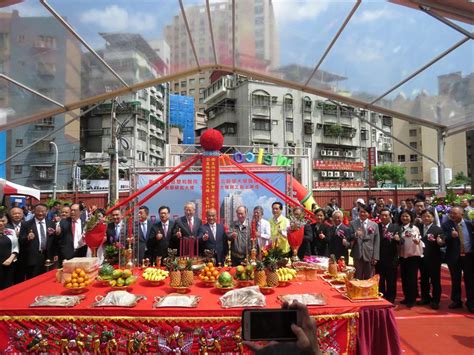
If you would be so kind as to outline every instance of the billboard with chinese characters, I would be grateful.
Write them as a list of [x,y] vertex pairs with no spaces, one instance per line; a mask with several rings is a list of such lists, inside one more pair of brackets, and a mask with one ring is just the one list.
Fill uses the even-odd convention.
[[[249,218],[251,218],[251,212],[255,206],[259,205],[263,207],[265,220],[271,218],[271,204],[276,201],[281,201],[263,186],[247,175],[242,173],[220,173],[219,199],[221,223],[229,224],[236,219],[235,211],[238,206],[243,205],[247,207],[249,211]],[[150,199],[145,204],[150,210],[150,216],[155,216],[154,218],[158,219],[158,208],[164,205],[170,207],[172,220],[184,214],[184,204],[190,201],[196,203],[196,216],[201,217],[202,209],[202,177],[201,173],[187,173],[181,175],[174,181],[164,189]],[[274,187],[286,194],[286,172],[256,172],[256,175],[263,179]],[[137,188],[139,189],[145,186],[152,180],[156,179],[160,175],[149,173],[137,174]],[[142,199],[156,187],[152,188],[140,195],[138,199]]]

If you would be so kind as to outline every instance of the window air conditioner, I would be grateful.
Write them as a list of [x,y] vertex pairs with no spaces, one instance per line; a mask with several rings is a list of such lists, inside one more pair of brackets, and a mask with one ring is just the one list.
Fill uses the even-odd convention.
[[326,153],[327,156],[333,156],[333,151],[331,150],[327,150]]
[[326,156],[327,154],[326,150],[321,150],[321,156]]
[[333,154],[333,156],[337,156],[338,157],[340,153],[339,151],[334,151]]
[[351,151],[347,151],[345,154],[346,157],[353,157],[353,152]]
[[354,172],[349,172],[348,175],[348,177],[353,178],[354,178],[355,175]]
[[328,171],[327,174],[328,177],[333,177],[333,172],[332,171]]
[[321,171],[321,176],[323,177],[327,177],[327,171]]
[[335,171],[334,173],[334,177],[340,177],[340,172],[339,171]]
[[344,177],[347,177],[345,178],[349,177],[349,172],[344,172]]

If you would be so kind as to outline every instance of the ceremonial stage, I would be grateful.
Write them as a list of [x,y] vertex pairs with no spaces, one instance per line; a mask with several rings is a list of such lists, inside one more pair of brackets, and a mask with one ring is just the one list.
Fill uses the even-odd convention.
[[[154,297],[168,295],[172,290],[167,284],[157,287],[150,286],[141,277],[132,289],[133,294],[146,296],[147,300],[142,300],[133,308],[106,307],[96,308],[91,307],[97,295],[105,295],[111,289],[93,283],[84,294],[86,298],[78,305],[72,308],[45,307],[41,308],[28,307],[40,295],[64,294],[68,292],[55,278],[55,270],[0,292],[0,348],[8,352],[45,351],[50,353],[59,352],[68,343],[68,351],[99,353],[162,351],[158,344],[165,344],[176,325],[180,327],[180,331],[192,338],[192,352],[197,353],[202,347],[204,339],[209,343],[208,352],[219,352],[213,346],[218,345],[222,352],[245,352],[240,339],[240,329],[242,308],[222,309],[219,303],[220,293],[212,287],[205,287],[197,281],[188,294],[202,296],[197,308],[153,308]],[[284,287],[277,287],[273,293],[266,296],[266,308],[279,308],[278,295],[305,293],[321,293],[326,297],[327,306],[309,306],[310,313],[317,321],[321,350],[332,350],[338,353],[357,354],[395,354],[400,352],[399,337],[391,304],[384,300],[373,302],[351,302],[322,280],[302,282],[295,281]]]

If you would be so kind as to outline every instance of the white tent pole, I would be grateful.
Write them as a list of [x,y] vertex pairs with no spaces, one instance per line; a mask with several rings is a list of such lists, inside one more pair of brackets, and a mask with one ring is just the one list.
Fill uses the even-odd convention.
[[444,192],[446,191],[445,168],[445,140],[446,136],[445,134],[445,130],[441,129],[437,129],[438,141],[438,179],[440,192]]

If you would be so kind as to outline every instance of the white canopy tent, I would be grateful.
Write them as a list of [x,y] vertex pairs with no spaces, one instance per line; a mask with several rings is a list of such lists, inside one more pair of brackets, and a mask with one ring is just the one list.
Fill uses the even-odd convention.
[[[35,17],[25,28],[11,28],[12,41],[18,41],[18,46],[6,45],[7,37],[3,38],[4,46],[0,54],[0,86],[7,95],[0,109],[0,129],[4,130],[43,118],[73,111],[79,108],[158,84],[208,70],[221,70],[240,74],[319,95],[335,101],[370,110],[436,129],[440,142],[450,135],[474,128],[474,3],[462,0],[394,0],[390,1],[274,0],[176,0],[101,1],[81,0],[22,1],[10,0],[0,4],[1,25],[5,28],[12,17]],[[122,76],[124,63],[117,59],[130,48],[130,43],[146,51],[157,38],[171,38],[176,28],[171,25],[178,22],[182,42],[170,47],[169,66],[156,53],[149,53],[149,57],[156,61],[156,70],[140,71],[136,76]],[[63,31],[68,37],[66,49],[61,49],[40,34]],[[39,47],[33,53],[21,50],[21,41],[29,36],[37,37]],[[51,76],[60,71],[66,74],[54,89],[44,87],[45,76]],[[38,68],[21,68],[23,56],[34,56]],[[439,143],[438,166],[443,171],[443,144]],[[228,27],[228,38],[217,36],[223,25]],[[464,78],[461,83],[450,85],[451,77]],[[197,24],[194,10],[206,15]],[[115,52],[107,56],[108,45],[113,41]],[[207,39],[204,47],[197,35],[198,31]],[[253,13],[252,22],[245,20],[245,13]],[[102,72],[102,80],[97,80],[96,71]],[[120,43],[127,43],[120,54]],[[444,174],[440,174],[440,183],[444,180]]]

